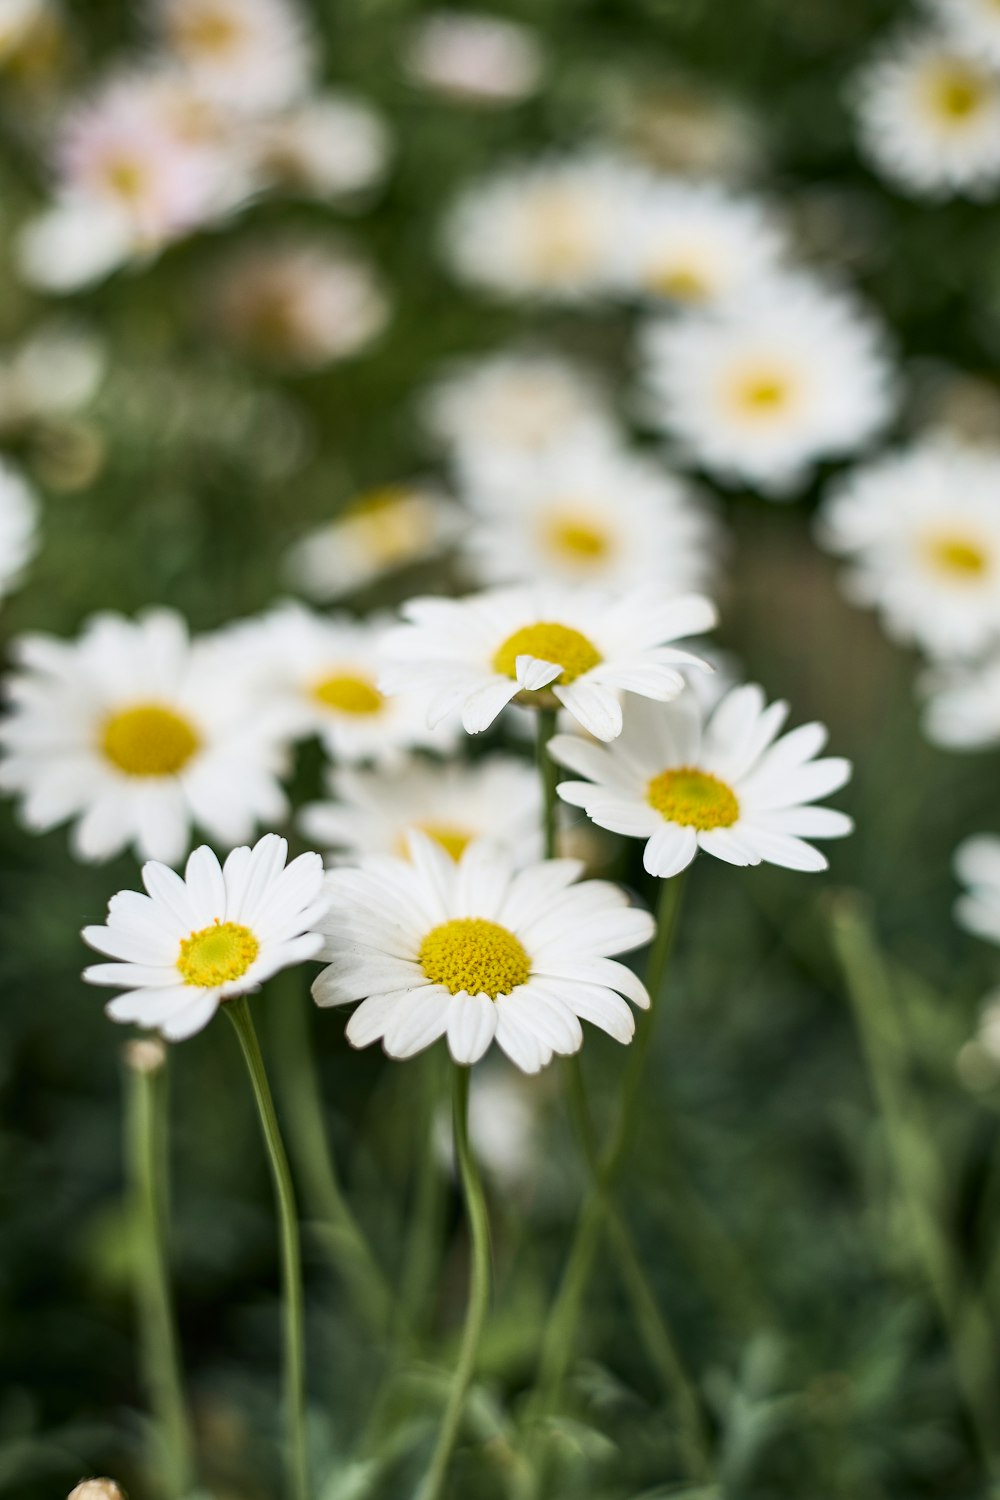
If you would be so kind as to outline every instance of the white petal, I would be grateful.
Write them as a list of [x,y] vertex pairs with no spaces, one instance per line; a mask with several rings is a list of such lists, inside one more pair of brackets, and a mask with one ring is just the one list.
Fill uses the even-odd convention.
[[226,888],[218,858],[208,846],[203,845],[193,851],[189,857],[185,871],[185,879],[198,920],[199,927],[207,926],[216,919],[223,920],[226,912]]
[[553,690],[555,696],[586,730],[600,740],[607,742],[614,740],[622,732],[622,708],[614,693],[596,683],[582,678],[564,686],[557,686]]
[[646,870],[656,877],[666,879],[677,875],[693,861],[697,852],[698,842],[696,829],[661,820],[660,825],[649,838],[644,850],[643,862]]
[[517,682],[520,688],[527,691],[535,691],[545,687],[556,680],[562,673],[563,669],[561,665],[528,655],[519,655],[515,662],[515,673]]
[[403,1058],[414,1055],[439,1039],[448,1028],[451,996],[443,986],[429,986],[413,992],[408,1001],[397,1005],[384,1030],[383,1043],[386,1053],[394,1058]]
[[219,996],[216,991],[210,990],[205,992],[186,1007],[161,1023],[159,1029],[164,1038],[171,1041],[178,1041],[188,1038],[204,1028],[213,1017],[219,1005]]
[[448,1012],[447,1032],[449,1048],[454,1061],[460,1064],[470,1065],[479,1060],[488,1048],[496,1032],[497,1018],[495,1003],[485,994],[475,996],[460,994],[452,997]]

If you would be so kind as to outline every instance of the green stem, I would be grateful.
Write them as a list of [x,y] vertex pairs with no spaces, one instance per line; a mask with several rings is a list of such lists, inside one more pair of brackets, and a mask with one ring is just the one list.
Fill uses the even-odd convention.
[[330,1257],[336,1272],[343,1277],[371,1325],[382,1334],[389,1327],[393,1299],[390,1287],[346,1200],[329,1143],[310,1032],[311,1008],[297,983],[280,996],[271,1011],[280,1094],[287,1123],[289,1143],[317,1237]]
[[[182,1500],[193,1485],[193,1444],[183,1392],[179,1353],[170,1288],[167,1242],[167,1083],[165,1057],[134,1052],[128,1058],[128,1114],[127,1147],[130,1186],[136,1235],[136,1288],[145,1378],[159,1438],[159,1451],[152,1471],[162,1473],[162,1487],[169,1500]],[[134,1048],[159,1048],[159,1043],[138,1042]]]
[[536,757],[542,786],[543,850],[545,858],[554,858],[557,846],[557,801],[556,787],[559,776],[559,768],[548,753],[548,743],[556,731],[557,711],[553,709],[539,709],[537,713],[537,734]]
[[286,1421],[287,1425],[287,1481],[290,1500],[308,1500],[310,1492],[306,1446],[305,1400],[304,1308],[299,1231],[292,1180],[257,1035],[246,997],[240,996],[228,1002],[224,1008],[236,1031],[253,1090],[272,1175],[279,1220],[282,1258]]
[[448,1400],[431,1463],[418,1492],[417,1500],[437,1500],[442,1491],[451,1457],[459,1435],[466,1397],[474,1375],[479,1346],[489,1304],[491,1275],[488,1212],[482,1183],[469,1138],[468,1126],[469,1068],[456,1066],[454,1071],[453,1112],[456,1153],[471,1235],[472,1261],[467,1310],[459,1353]]
[[833,940],[846,980],[857,1029],[904,1209],[909,1219],[914,1252],[935,1303],[950,1350],[959,1390],[970,1420],[982,1460],[992,1481],[998,1479],[997,1422],[1000,1400],[996,1382],[995,1350],[989,1317],[964,1283],[964,1277],[941,1225],[943,1183],[926,1125],[922,1128],[908,1094],[906,1074],[906,1043],[889,977],[871,927],[857,898],[841,895],[833,912]]
[[416,1142],[419,1155],[411,1224],[407,1237],[405,1264],[399,1295],[399,1310],[396,1330],[398,1338],[418,1339],[422,1330],[421,1312],[428,1302],[429,1292],[440,1258],[445,1200],[445,1180],[435,1143],[439,1101],[446,1081],[441,1064],[448,1064],[447,1054],[439,1054],[439,1049],[429,1049],[422,1061],[424,1070],[423,1086],[424,1104]]

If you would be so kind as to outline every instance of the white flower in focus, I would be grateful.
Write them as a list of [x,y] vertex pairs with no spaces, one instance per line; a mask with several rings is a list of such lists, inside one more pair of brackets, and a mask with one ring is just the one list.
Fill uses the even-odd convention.
[[552,445],[562,445],[590,433],[614,433],[608,399],[588,370],[559,355],[527,350],[461,361],[429,390],[423,402],[424,423],[431,433],[451,450],[460,470],[474,475],[482,462],[490,462],[495,454],[534,454]]
[[922,686],[926,701],[923,719],[924,731],[932,742],[948,749],[969,750],[992,748],[1000,744],[1000,653],[995,651],[989,658],[974,664],[941,668],[925,675]]
[[506,298],[531,297],[575,301],[608,294],[614,286],[614,271],[622,220],[634,190],[634,169],[613,157],[596,154],[553,159],[507,171],[469,187],[453,206],[444,226],[444,252],[452,271],[459,279]]
[[25,567],[35,553],[38,543],[37,533],[39,509],[34,493],[16,470],[0,459],[0,598],[6,596],[18,583]]
[[317,926],[327,908],[322,861],[317,853],[303,853],[286,866],[287,841],[272,833],[264,836],[252,847],[234,848],[222,866],[213,851],[204,845],[190,854],[183,878],[165,864],[150,861],[141,872],[147,894],[126,890],[110,899],[107,925],[86,927],[82,934],[87,944],[114,961],[89,966],[82,975],[86,981],[123,990],[105,1008],[110,1019],[157,1030],[166,1040],[180,1041],[203,1029],[226,1000],[255,990],[280,970],[317,956],[323,943]]
[[328,789],[332,800],[314,803],[304,808],[299,820],[304,833],[318,847],[335,852],[336,863],[357,862],[366,854],[407,855],[407,834],[416,829],[434,840],[453,858],[458,859],[469,844],[484,837],[506,845],[519,866],[541,858],[541,793],[538,773],[530,763],[509,756],[493,755],[468,763],[440,763],[412,758],[390,770],[334,766],[328,774]]
[[218,270],[212,290],[211,315],[223,334],[235,347],[278,368],[314,370],[359,354],[385,329],[390,309],[381,285],[369,265],[338,245],[320,240],[283,238],[268,244],[241,246]]
[[995,0],[931,0],[932,7],[945,30],[964,54],[978,58],[995,70],[1000,69],[1000,9]]
[[479,582],[486,584],[522,582],[597,586],[624,592],[635,588],[658,589],[662,595],[703,589],[715,572],[716,530],[704,507],[699,507],[683,484],[656,462],[600,438],[582,436],[534,455],[496,455],[492,463],[481,462],[465,497],[476,519],[464,540],[464,551]]
[[649,913],[630,907],[624,891],[600,880],[574,884],[583,868],[577,860],[548,860],[515,872],[508,852],[484,840],[468,846],[457,864],[431,838],[410,834],[410,859],[372,856],[357,869],[339,869],[326,875],[331,908],[320,924],[326,940],[322,956],[332,961],[313,983],[313,996],[321,1007],[359,1002],[345,1030],[350,1044],[361,1048],[381,1039],[388,1056],[411,1057],[445,1035],[454,1061],[471,1066],[495,1042],[522,1071],[535,1074],[556,1054],[573,1054],[583,1043],[581,1020],[590,1021],[624,1044],[634,1035],[634,1018],[622,995],[646,1009],[650,999],[637,977],[613,957],[649,943],[655,928]]
[[289,555],[289,573],[296,585],[312,598],[322,602],[338,599],[362,589],[386,575],[444,552],[466,524],[462,513],[452,500],[428,488],[414,484],[395,484],[362,493],[342,509],[335,519],[313,530],[295,544]]
[[257,175],[266,186],[327,201],[367,190],[383,176],[389,157],[389,134],[380,117],[366,102],[331,91],[309,98],[288,111],[247,126],[246,144]]
[[621,693],[625,691],[666,701],[680,693],[685,682],[680,667],[705,665],[699,659],[669,643],[711,628],[717,618],[711,602],[697,594],[664,599],[660,591],[636,591],[619,598],[589,590],[543,588],[488,591],[461,599],[421,598],[410,601],[401,611],[406,623],[385,633],[383,648],[388,665],[382,673],[382,687],[390,693],[412,691],[425,694],[428,722],[434,725],[461,708],[463,726],[469,734],[484,731],[513,699],[534,707],[564,706],[586,730],[601,740],[612,740],[622,731]]
[[699,849],[736,866],[758,865],[763,861],[802,871],[826,870],[827,859],[805,840],[845,836],[852,830],[852,821],[841,812],[812,804],[843,786],[851,776],[850,762],[839,757],[816,759],[828,736],[823,725],[811,722],[778,738],[789,707],[783,702],[768,705],[759,686],[746,684],[729,692],[706,718],[694,694],[689,692],[668,705],[631,700],[620,739],[607,749],[578,736],[558,735],[549,743],[552,756],[560,764],[589,780],[560,783],[559,796],[584,810],[596,824],[616,833],[645,839],[644,867],[660,879],[675,876],[693,861]]
[[507,19],[483,13],[442,10],[424,17],[413,29],[404,53],[405,69],[414,82],[461,102],[488,107],[516,103],[534,94],[541,80],[543,59],[538,39],[530,29]]
[[373,618],[361,623],[349,617],[325,617],[290,602],[255,620],[229,628],[222,639],[231,640],[254,665],[253,692],[258,705],[292,737],[319,736],[332,759],[345,762],[398,760],[403,751],[417,746],[447,750],[454,743],[454,731],[427,728],[424,700],[415,692],[388,697],[376,686],[383,662],[379,650],[385,621]]
[[877,170],[905,191],[932,199],[960,194],[987,197],[1000,186],[1000,78],[990,67],[949,40],[932,32],[898,38],[866,67],[856,82],[856,112],[861,145]]
[[131,845],[143,856],[176,863],[188,850],[193,822],[220,843],[233,844],[249,836],[259,823],[279,822],[287,810],[279,779],[286,769],[284,726],[268,721],[249,689],[251,662],[213,638],[190,641],[182,617],[168,610],[153,610],[134,621],[109,613],[94,616],[74,642],[41,635],[22,636],[13,647],[18,668],[4,682],[9,711],[0,725],[0,788],[22,797],[21,816],[28,829],[40,833],[73,819],[72,848],[78,859],[101,862]]
[[310,83],[314,62],[313,40],[303,14],[293,0],[155,0],[156,24],[167,49],[205,95],[237,110],[251,113],[279,109],[301,96]]
[[818,533],[824,546],[848,560],[844,589],[853,602],[877,608],[891,637],[918,645],[935,658],[969,657],[1000,641],[1000,449],[987,450],[939,440],[878,458],[848,476],[824,504]]
[[874,435],[890,416],[894,402],[892,374],[879,325],[848,296],[798,275],[759,285],[734,302],[653,324],[645,334],[646,411],[650,420],[673,437],[685,455],[725,481],[751,483],[775,499],[789,496],[818,460],[848,454]]
[[685,304],[704,305],[737,295],[777,270],[786,252],[786,238],[764,206],[756,200],[733,193],[712,183],[689,182],[651,176],[642,190],[636,192],[620,232],[619,273],[623,290],[655,299]]

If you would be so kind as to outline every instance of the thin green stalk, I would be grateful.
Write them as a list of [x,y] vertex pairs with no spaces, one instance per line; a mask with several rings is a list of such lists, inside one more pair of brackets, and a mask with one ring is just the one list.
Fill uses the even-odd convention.
[[451,1458],[459,1435],[466,1397],[474,1375],[481,1337],[489,1305],[491,1274],[488,1214],[484,1190],[469,1138],[468,1109],[470,1069],[456,1065],[453,1076],[453,1113],[456,1153],[470,1230],[472,1258],[467,1310],[459,1353],[449,1396],[431,1463],[417,1493],[417,1500],[439,1500]]
[[903,1206],[908,1216],[915,1255],[936,1306],[951,1354],[957,1382],[986,1471],[994,1482],[1000,1477],[997,1442],[1000,1401],[996,1377],[996,1352],[990,1321],[978,1298],[970,1293],[940,1221],[943,1186],[931,1140],[910,1099],[906,1071],[907,1048],[888,974],[870,925],[858,899],[843,894],[834,908],[832,924],[834,944],[843,970],[859,1036]]
[[162,1490],[169,1500],[182,1500],[193,1486],[193,1444],[184,1395],[170,1284],[167,1245],[167,1155],[168,1105],[165,1049],[158,1042],[140,1041],[125,1050],[128,1069],[127,1148],[130,1189],[136,1235],[135,1257],[136,1287],[145,1380],[158,1434],[158,1450],[152,1472],[162,1476]]
[[[314,1231],[338,1273],[344,1279],[371,1325],[382,1334],[387,1331],[391,1319],[393,1297],[387,1280],[345,1198],[328,1137],[316,1067],[315,1054],[310,1035],[311,1008],[296,981],[270,1010],[280,1095],[283,1105],[291,1151],[303,1189]],[[297,970],[288,972],[297,981]]]
[[557,804],[556,786],[560,770],[548,753],[548,743],[556,731],[557,711],[553,709],[539,709],[537,713],[537,735],[536,758],[542,786],[543,850],[545,858],[555,857],[557,847]]
[[287,1480],[289,1500],[309,1500],[310,1491],[306,1445],[305,1396],[304,1306],[299,1231],[294,1192],[288,1163],[254,1023],[246,997],[240,996],[228,1002],[224,1008],[236,1031],[253,1090],[272,1175],[279,1221],[282,1261],[284,1342],[284,1370],[287,1434]]
[[445,1178],[435,1145],[439,1101],[444,1087],[443,1065],[448,1063],[447,1055],[430,1048],[422,1060],[424,1071],[423,1086],[424,1104],[417,1137],[418,1163],[411,1224],[409,1228],[396,1324],[397,1338],[418,1338],[422,1327],[421,1311],[428,1301],[430,1287],[439,1262],[445,1202]]

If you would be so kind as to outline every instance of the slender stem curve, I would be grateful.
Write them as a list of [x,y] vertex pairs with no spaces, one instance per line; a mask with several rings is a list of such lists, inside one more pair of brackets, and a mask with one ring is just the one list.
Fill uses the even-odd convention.
[[537,709],[537,729],[536,758],[542,786],[543,850],[545,859],[555,857],[557,846],[557,801],[556,787],[559,771],[557,766],[548,753],[548,744],[556,730],[557,718],[556,709]]
[[306,1445],[305,1406],[304,1307],[298,1218],[290,1171],[257,1034],[246,998],[240,995],[223,1006],[236,1031],[251,1082],[270,1165],[279,1220],[282,1259],[285,1383],[287,1434],[287,1481],[290,1500],[309,1500],[310,1491]]

